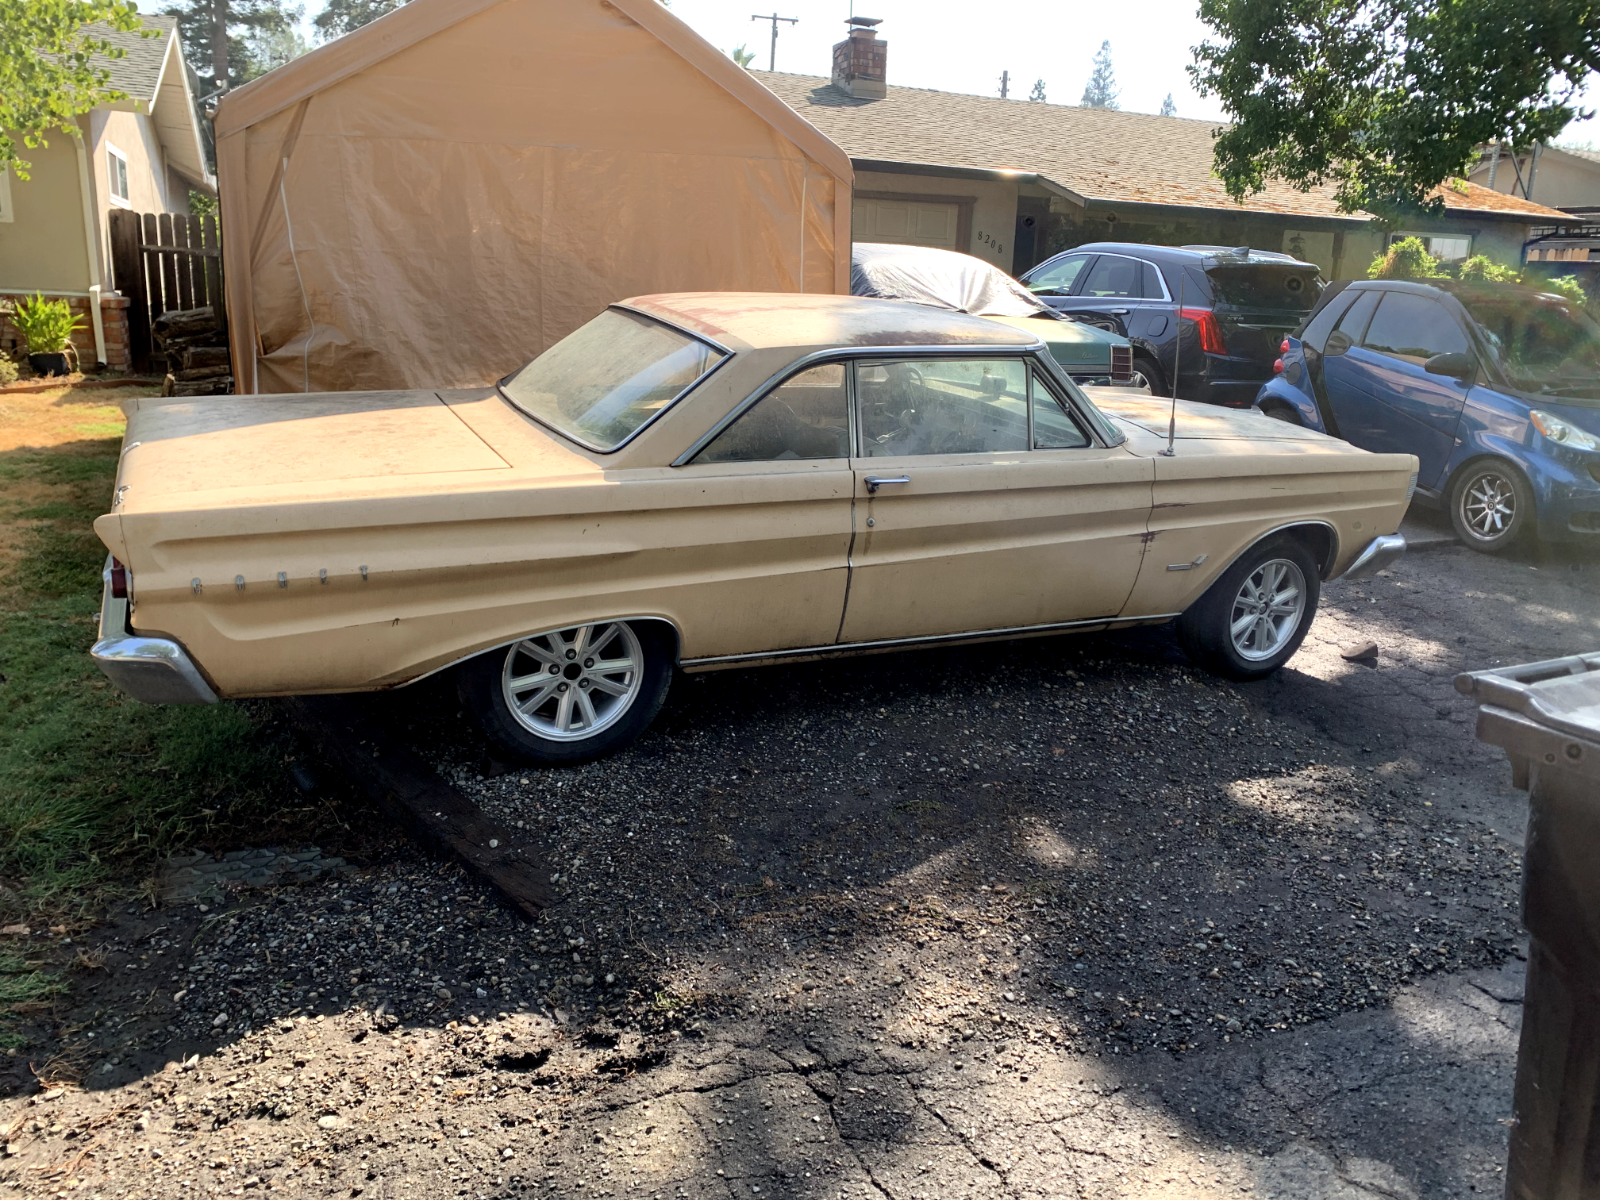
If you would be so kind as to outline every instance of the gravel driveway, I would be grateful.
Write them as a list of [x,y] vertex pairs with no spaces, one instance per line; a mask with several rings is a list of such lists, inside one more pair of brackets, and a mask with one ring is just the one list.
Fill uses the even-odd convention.
[[[533,927],[504,912],[479,885],[399,844],[353,871],[211,905],[119,912],[81,943],[74,989],[11,1056],[0,1185],[43,1191],[75,1179],[89,1196],[208,1195],[279,1189],[298,1195],[839,1198],[1220,1196],[1433,1197],[1498,1192],[1521,988],[1516,902],[1524,805],[1498,752],[1473,741],[1473,709],[1450,685],[1456,671],[1573,652],[1600,644],[1594,563],[1563,558],[1491,560],[1451,546],[1414,554],[1376,580],[1329,585],[1312,637],[1287,670],[1259,685],[1229,685],[1189,667],[1167,631],[1049,639],[679,678],[653,731],[627,755],[574,770],[496,774],[445,688],[411,689],[383,702],[443,771],[543,850],[564,901]],[[1376,667],[1344,661],[1338,649],[1370,638],[1381,647]]]

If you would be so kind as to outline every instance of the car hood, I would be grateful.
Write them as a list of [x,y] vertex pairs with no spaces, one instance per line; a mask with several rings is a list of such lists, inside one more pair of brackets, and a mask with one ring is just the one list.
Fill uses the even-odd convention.
[[[1265,416],[1253,410],[1236,410],[1179,399],[1176,403],[1176,440],[1235,440],[1289,442],[1336,442],[1327,435]],[[1130,434],[1130,442],[1137,445],[1146,440],[1133,434],[1154,434],[1166,439],[1175,403],[1170,399],[1154,397],[1145,392],[1108,387],[1085,388],[1096,407]]]
[[1076,321],[1054,319],[1047,317],[1007,317],[986,315],[985,319],[1037,336],[1044,342],[1055,360],[1064,366],[1079,364],[1106,365],[1110,363],[1110,346],[1131,344],[1123,336]]

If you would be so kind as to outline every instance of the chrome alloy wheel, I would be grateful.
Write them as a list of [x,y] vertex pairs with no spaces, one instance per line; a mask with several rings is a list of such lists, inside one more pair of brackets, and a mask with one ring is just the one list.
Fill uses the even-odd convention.
[[572,627],[523,639],[507,650],[502,672],[502,687],[509,710],[518,722],[539,737],[555,741],[577,741],[591,737],[620,720],[638,696],[643,678],[643,653],[637,636],[624,621]]
[[1470,534],[1487,542],[1501,537],[1509,529],[1516,516],[1517,499],[1514,484],[1503,472],[1491,468],[1481,471],[1462,488],[1460,495],[1461,521]]
[[1277,558],[1264,562],[1245,578],[1233,603],[1230,619],[1230,634],[1234,650],[1246,661],[1263,661],[1277,654],[1295,634],[1304,611],[1306,602],[1306,583],[1300,567],[1289,559]]

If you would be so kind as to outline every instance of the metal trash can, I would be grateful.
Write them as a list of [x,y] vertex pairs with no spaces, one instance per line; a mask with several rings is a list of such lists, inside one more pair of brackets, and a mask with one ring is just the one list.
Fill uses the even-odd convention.
[[1513,767],[1513,785],[1531,793],[1522,890],[1522,918],[1530,939],[1505,1196],[1514,1200],[1600,1200],[1600,652],[1457,676],[1457,689],[1479,701],[1478,739],[1504,748]]

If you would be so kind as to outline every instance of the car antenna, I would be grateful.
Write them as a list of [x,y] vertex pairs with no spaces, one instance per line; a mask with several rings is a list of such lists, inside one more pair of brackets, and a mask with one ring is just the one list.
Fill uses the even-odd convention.
[[1169,416],[1169,431],[1167,448],[1159,452],[1161,456],[1170,457],[1175,456],[1175,423],[1178,382],[1178,371],[1181,354],[1181,337],[1183,305],[1187,268],[1180,267],[1180,284],[1179,307],[1177,318],[1177,336],[1174,340],[1174,361],[1171,406]]

